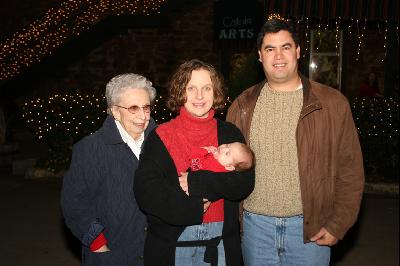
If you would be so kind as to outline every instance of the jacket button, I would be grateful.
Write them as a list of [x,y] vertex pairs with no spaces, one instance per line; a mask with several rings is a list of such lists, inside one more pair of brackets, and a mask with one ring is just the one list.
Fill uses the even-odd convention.
[[144,259],[144,256],[141,255],[140,257],[139,255],[139,259],[142,260]]
[[148,228],[146,227],[144,227],[144,232],[147,232],[148,230]]
[[305,221],[305,224],[308,225],[309,223],[309,221]]

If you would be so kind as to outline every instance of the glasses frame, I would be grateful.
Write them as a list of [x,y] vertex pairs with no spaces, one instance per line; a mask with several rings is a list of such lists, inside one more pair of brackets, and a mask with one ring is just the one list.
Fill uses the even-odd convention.
[[125,107],[120,105],[114,105],[116,106],[125,109],[130,113],[132,114],[136,114],[140,111],[138,110],[143,110],[143,112],[147,114],[147,113],[151,113],[152,109],[153,111],[153,106],[149,104],[150,105],[145,105],[141,107],[136,105],[133,105],[129,107]]

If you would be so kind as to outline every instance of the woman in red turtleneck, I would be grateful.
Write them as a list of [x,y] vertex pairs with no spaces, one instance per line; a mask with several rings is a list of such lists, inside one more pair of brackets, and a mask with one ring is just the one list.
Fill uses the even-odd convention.
[[[245,142],[241,132],[232,124],[214,118],[215,111],[224,107],[225,92],[221,76],[213,67],[199,60],[194,59],[183,63],[172,77],[169,92],[168,107],[180,114],[174,119],[161,125],[150,134],[143,148],[138,168],[135,175],[134,188],[137,201],[147,216],[149,225],[145,247],[145,265],[226,265],[242,265],[238,218],[238,202],[250,194],[254,186],[254,169],[240,173],[236,171],[219,173],[202,170],[187,173],[191,159],[199,147],[211,146],[238,141]],[[203,215],[209,207],[221,199],[225,200],[222,205],[213,206],[213,213],[203,220]]]

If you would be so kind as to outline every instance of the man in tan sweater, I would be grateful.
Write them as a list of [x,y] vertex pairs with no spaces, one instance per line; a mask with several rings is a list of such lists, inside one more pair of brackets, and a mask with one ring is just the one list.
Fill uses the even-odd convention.
[[271,265],[329,265],[330,255],[330,247],[342,239],[347,231],[355,222],[358,214],[364,186],[364,178],[362,156],[358,136],[347,99],[337,90],[309,80],[298,73],[298,60],[300,56],[300,47],[294,25],[289,21],[275,18],[267,21],[262,28],[257,41],[259,58],[266,76],[266,80],[244,91],[232,104],[228,111],[227,120],[234,123],[241,129],[256,157],[256,178],[254,191],[244,202],[242,247],[246,266]]

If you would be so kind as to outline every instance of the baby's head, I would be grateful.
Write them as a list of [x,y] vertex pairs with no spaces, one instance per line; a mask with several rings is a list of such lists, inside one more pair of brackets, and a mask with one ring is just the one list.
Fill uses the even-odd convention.
[[238,142],[235,142],[227,144],[223,144],[219,146],[214,154],[215,159],[228,170],[244,171],[249,169],[253,167],[254,163],[254,154],[248,146],[242,143]]

